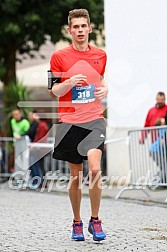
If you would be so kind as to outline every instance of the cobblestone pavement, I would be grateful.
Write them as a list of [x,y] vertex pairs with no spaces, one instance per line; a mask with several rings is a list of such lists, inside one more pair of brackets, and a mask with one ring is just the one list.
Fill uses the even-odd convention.
[[160,251],[160,252],[167,251],[167,226],[166,217],[167,209],[158,205],[143,205],[136,203],[121,201],[117,201],[110,199],[102,199],[101,203],[100,216],[104,223],[103,228],[107,235],[107,239],[103,242],[99,243],[93,241],[91,236],[87,231],[87,226],[90,215],[90,206],[88,197],[83,197],[82,202],[82,214],[84,225],[84,231],[86,240],[82,242],[71,241],[71,227],[72,213],[69,200],[67,194],[45,193],[26,191],[20,191],[5,189],[0,189],[0,252],[48,252],[61,251],[65,252],[76,251],[81,251],[85,252],[90,251],[128,251],[138,251],[142,252],[147,251],[153,252]]

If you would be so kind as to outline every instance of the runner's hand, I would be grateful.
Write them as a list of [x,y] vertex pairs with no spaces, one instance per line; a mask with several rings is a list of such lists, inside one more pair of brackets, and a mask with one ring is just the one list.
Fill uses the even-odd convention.
[[70,79],[70,84],[72,87],[77,86],[81,86],[87,81],[87,77],[81,74],[79,74],[72,76]]
[[96,99],[100,99],[101,100],[102,99],[107,95],[108,91],[107,87],[98,87],[100,88],[96,88],[94,94]]

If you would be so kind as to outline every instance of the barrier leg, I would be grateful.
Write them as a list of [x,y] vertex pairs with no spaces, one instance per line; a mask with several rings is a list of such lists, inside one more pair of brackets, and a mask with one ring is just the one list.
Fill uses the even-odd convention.
[[145,189],[141,188],[136,188],[133,186],[129,186],[131,187],[126,187],[121,190],[120,191],[116,196],[115,198],[116,200],[119,199],[124,192],[124,191],[131,190],[142,190],[143,193],[149,198],[150,198],[150,195]]

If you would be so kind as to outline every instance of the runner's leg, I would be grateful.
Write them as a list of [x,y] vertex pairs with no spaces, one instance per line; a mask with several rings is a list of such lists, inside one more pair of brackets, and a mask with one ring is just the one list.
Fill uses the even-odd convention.
[[89,174],[89,192],[91,205],[91,209],[92,217],[98,217],[99,209],[100,205],[101,191],[101,182],[102,184],[101,177],[101,167],[100,169],[101,157],[102,153],[100,149],[92,149],[88,151],[88,158]]
[[81,164],[79,164],[69,163],[70,173],[69,196],[71,203],[74,216],[74,220],[76,221],[80,221],[81,220],[80,213],[81,195],[81,188],[79,188],[79,173],[80,175],[83,169],[83,165]]

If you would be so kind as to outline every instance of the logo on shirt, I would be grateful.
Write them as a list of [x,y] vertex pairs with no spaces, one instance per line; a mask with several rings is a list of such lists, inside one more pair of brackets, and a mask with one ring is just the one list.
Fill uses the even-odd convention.
[[94,64],[99,64],[99,61],[94,61]]

